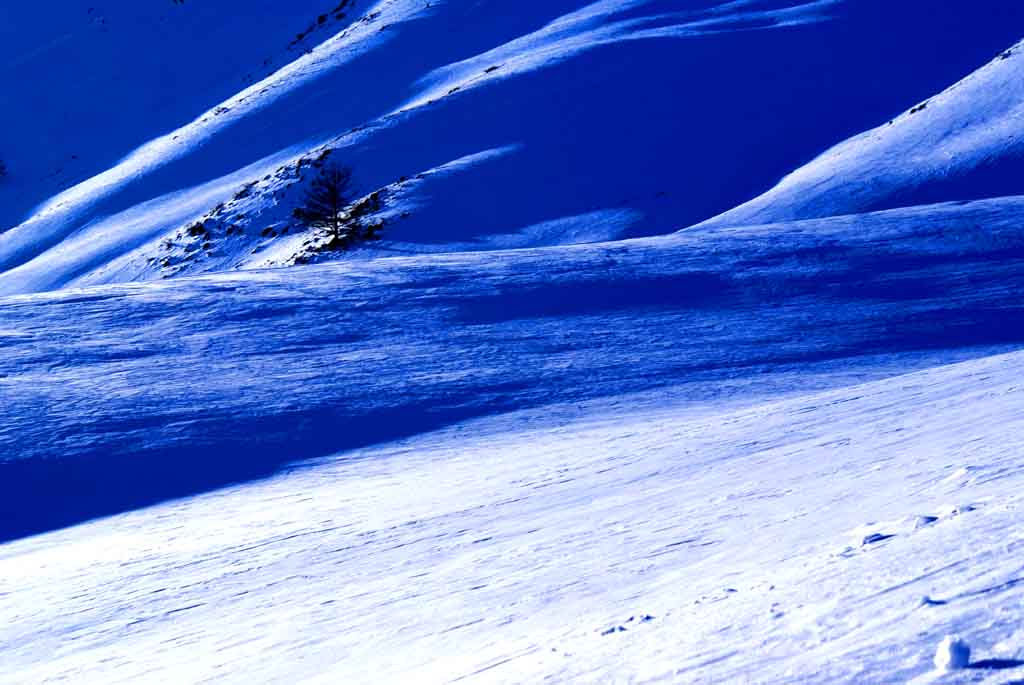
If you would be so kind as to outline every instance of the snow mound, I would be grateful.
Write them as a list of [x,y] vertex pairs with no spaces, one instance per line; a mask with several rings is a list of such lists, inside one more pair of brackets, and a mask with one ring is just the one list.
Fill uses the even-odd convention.
[[971,650],[967,642],[957,636],[945,636],[937,647],[934,659],[935,667],[941,670],[956,670],[966,668],[970,662]]

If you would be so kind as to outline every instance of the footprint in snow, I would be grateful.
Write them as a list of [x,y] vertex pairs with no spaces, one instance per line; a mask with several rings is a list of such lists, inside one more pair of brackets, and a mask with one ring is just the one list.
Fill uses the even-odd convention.
[[861,546],[864,547],[893,538],[896,535],[875,532],[862,537]]
[[895,537],[895,534],[878,532],[873,532],[861,536],[856,547],[849,545],[845,546],[841,551],[832,553],[830,556],[848,559],[856,555],[862,550]]
[[977,510],[976,506],[972,504],[962,504],[958,505],[949,505],[940,508],[939,512],[933,515],[919,515],[914,518],[913,530],[919,530],[933,525],[938,522],[943,518],[952,518]]
[[968,513],[972,512],[977,510],[977,506],[969,503],[964,504],[948,505],[942,508],[942,515],[952,518]]
[[[623,623],[647,623],[652,621],[656,618],[649,614],[644,614],[639,616],[631,616]],[[622,624],[613,626],[601,631],[600,635],[605,636],[627,631],[629,629]]]

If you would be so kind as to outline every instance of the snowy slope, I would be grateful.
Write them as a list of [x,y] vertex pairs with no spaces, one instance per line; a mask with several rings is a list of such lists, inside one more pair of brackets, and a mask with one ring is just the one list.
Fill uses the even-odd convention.
[[709,226],[758,224],[848,214],[947,200],[970,200],[1019,193],[1024,189],[1021,179],[1024,169],[1024,43],[1019,43],[999,55],[995,61],[935,97],[923,101],[882,126],[848,140],[786,176],[776,187],[764,194],[705,223]]
[[816,374],[879,363],[879,355],[892,358],[885,372],[911,364],[915,355],[976,354],[989,347],[1020,344],[1024,331],[1019,324],[1023,239],[1018,226],[1024,199],[1016,198],[736,230],[691,232],[663,238],[588,246],[407,258],[237,274],[10,298],[2,301],[0,374],[5,410],[1,442],[0,510],[4,536],[14,536],[270,473],[291,461],[320,457],[477,417],[548,404],[577,403],[672,387],[693,400],[709,401],[719,394],[756,395],[756,386],[814,385]]
[[[75,284],[133,280],[289,262],[298,247],[286,220],[305,180],[297,164],[329,147],[353,167],[362,192],[385,191],[388,250],[421,252],[555,244],[664,233],[717,214],[747,199],[823,148],[883,120],[974,70],[1020,37],[1020,4],[1004,0],[938,7],[924,0],[902,2],[825,0],[697,3],[663,0],[564,0],[542,3],[389,0],[348,4],[339,20],[326,3],[149,3],[110,0],[101,6],[75,1],[54,18],[46,6],[24,4],[1,10],[11,38],[0,45],[14,104],[0,112],[9,176],[0,182],[0,224],[15,226],[0,237],[0,293],[39,291]],[[219,231],[208,240],[190,241],[187,228],[210,216]],[[249,188],[253,193],[237,213],[231,203]]]
[[[1020,187],[1024,90],[1021,3],[863,0],[457,0],[148,2],[71,0],[58,8],[24,2],[0,9],[1,156],[11,171],[0,183],[0,262],[0,682],[334,682],[1001,683],[1024,682],[1020,514],[1024,340],[1024,188]],[[319,165],[331,158],[352,164],[360,192],[379,199],[386,239],[334,264],[303,264],[310,239],[290,215]],[[975,649],[969,670],[940,674],[930,660],[941,637],[956,631]]]
[[[4,95],[4,134],[0,152],[11,173],[0,192],[0,228],[14,225],[33,208],[64,189],[105,171],[134,149],[178,127],[301,55],[317,35],[295,44],[295,36],[316,20],[326,4],[320,0],[224,2],[136,2],[129,0],[63,0],[57,6],[34,3],[6,3],[0,11],[0,69]],[[332,13],[318,32],[320,39],[342,28],[344,20]]]
[[[1024,637],[1020,630],[1021,352],[978,358],[1006,345],[1019,347],[1023,197],[737,230],[705,230],[617,244],[382,260],[66,291],[1,299],[0,389],[6,407],[0,439],[3,535],[10,539],[104,514],[126,513],[0,546],[0,682],[206,682],[700,682],[1003,683],[1023,675]],[[929,658],[941,635],[955,630],[975,646],[975,669],[936,680]],[[129,512],[172,495],[183,499]]]

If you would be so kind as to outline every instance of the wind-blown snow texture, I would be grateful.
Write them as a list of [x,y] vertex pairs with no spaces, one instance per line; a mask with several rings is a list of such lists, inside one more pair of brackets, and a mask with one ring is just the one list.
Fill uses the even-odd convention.
[[[345,2],[72,2],[59,11],[23,2],[0,11],[0,73],[16,107],[3,107],[0,240],[0,682],[367,682],[1002,683],[1024,681],[1021,496],[1024,246],[1021,160],[1024,9],[1012,2],[757,1]],[[362,192],[380,191],[385,240],[325,264],[266,269],[293,263],[305,239],[288,221],[316,160],[325,151],[352,164]],[[967,669],[936,672],[936,646],[953,633],[972,647]]]

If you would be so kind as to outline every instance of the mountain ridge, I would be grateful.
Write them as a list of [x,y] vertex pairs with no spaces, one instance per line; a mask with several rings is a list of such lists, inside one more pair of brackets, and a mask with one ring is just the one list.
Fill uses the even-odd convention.
[[[271,198],[233,223],[243,237],[216,245],[211,255],[181,237],[190,227],[225,205],[250,184],[282,172],[330,147],[354,169],[362,192],[398,196],[385,208],[387,249],[373,254],[447,251],[600,241],[670,232],[736,206],[835,140],[835,128],[854,135],[909,100],[904,88],[928,97],[921,74],[943,70],[948,83],[975,53],[1005,49],[996,32],[1008,33],[1009,4],[987,0],[991,15],[943,6],[923,16],[916,4],[816,2],[707,2],[681,12],[677,3],[651,0],[569,1],[512,13],[499,2],[423,5],[402,0],[346,7],[345,28],[332,37],[329,26],[308,35],[293,60],[221,104],[207,102],[194,122],[144,144],[118,165],[44,202],[28,221],[0,235],[0,292],[13,293],[116,280],[141,280],[235,268],[290,264],[303,249],[288,221],[291,208]],[[877,56],[853,52],[879,19],[924,22],[914,45],[875,36]],[[10,211],[26,184],[15,158],[0,191],[0,206]],[[947,51],[955,29],[964,57],[926,66],[931,51]],[[294,26],[316,23],[312,3],[287,10]],[[440,45],[434,37],[472,25],[471,38]],[[873,74],[872,61],[889,66],[885,80]],[[828,102],[836,122],[816,114]],[[422,64],[410,64],[406,54],[422,54]],[[729,79],[752,89],[744,97]],[[159,11],[193,11],[189,4]],[[621,175],[615,169],[637,169],[644,173]],[[710,59],[721,72],[704,73]],[[834,85],[850,77],[847,93]],[[677,93],[693,93],[696,107]],[[659,68],[679,60],[678,71]]]

